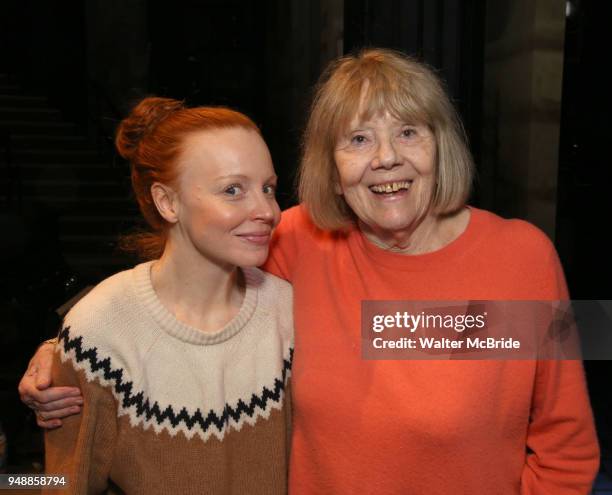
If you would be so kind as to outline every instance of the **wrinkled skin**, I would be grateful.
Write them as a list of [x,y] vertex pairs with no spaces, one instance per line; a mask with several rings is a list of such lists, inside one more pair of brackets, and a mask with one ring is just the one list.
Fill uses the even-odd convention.
[[79,389],[74,387],[51,387],[52,376],[51,374],[53,359],[54,343],[44,343],[37,351],[30,361],[28,367],[19,384],[18,389],[22,402],[35,411],[38,426],[47,429],[59,427],[62,423],[61,419],[71,415],[80,413],[83,402],[83,398]]

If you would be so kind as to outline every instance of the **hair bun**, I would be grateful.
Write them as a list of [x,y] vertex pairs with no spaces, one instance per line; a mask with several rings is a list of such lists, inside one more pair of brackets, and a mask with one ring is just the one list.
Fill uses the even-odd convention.
[[178,100],[168,98],[154,97],[147,97],[140,101],[131,111],[127,117],[123,119],[117,130],[115,142],[119,154],[128,161],[133,162],[140,143],[151,131],[170,115],[185,108],[184,103]]

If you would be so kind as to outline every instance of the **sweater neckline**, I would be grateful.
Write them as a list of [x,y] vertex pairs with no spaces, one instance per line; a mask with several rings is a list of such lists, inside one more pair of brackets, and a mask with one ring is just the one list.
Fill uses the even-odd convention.
[[425,270],[463,254],[475,240],[481,230],[481,226],[484,220],[481,210],[466,205],[470,212],[470,218],[468,224],[463,232],[448,244],[437,250],[426,253],[413,255],[400,253],[386,250],[370,242],[359,229],[355,228],[349,236],[349,243],[353,244],[375,263],[379,265],[401,271],[406,270],[412,271],[419,270]]
[[136,266],[134,270],[135,292],[144,305],[146,310],[155,321],[167,334],[184,342],[199,345],[213,345],[227,341],[241,331],[253,316],[257,303],[257,270],[249,268],[245,269],[240,268],[244,275],[246,285],[244,297],[238,314],[222,328],[216,332],[205,332],[180,321],[162,304],[153,287],[151,277],[151,269],[153,260]]

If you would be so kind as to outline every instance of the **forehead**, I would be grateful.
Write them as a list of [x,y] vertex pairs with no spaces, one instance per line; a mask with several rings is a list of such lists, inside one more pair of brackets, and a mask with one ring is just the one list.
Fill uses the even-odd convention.
[[256,131],[250,130],[237,127],[236,128],[218,129],[192,133],[185,137],[182,151],[179,157],[178,164],[182,175],[205,175],[209,178],[221,175],[252,175],[273,173],[271,158],[266,144]]
[[360,85],[358,95],[355,91],[347,92],[346,103],[340,113],[338,130],[340,134],[348,131],[356,125],[374,121],[385,117],[396,122],[416,124],[428,124],[429,119],[426,110],[419,101],[400,87],[380,81],[365,80]]
[[402,126],[407,123],[411,123],[413,122],[408,122],[390,114],[387,110],[383,113],[376,113],[369,116],[358,113],[354,115],[348,126],[348,130],[352,130],[360,128],[372,128],[395,127]]
[[183,155],[212,153],[219,154],[233,154],[248,150],[259,151],[267,147],[257,132],[239,127],[226,128],[198,131],[187,134],[183,140]]

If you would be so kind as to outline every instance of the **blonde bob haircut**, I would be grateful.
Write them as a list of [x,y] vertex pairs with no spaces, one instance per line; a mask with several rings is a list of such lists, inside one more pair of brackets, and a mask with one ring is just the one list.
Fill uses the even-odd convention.
[[473,162],[467,147],[464,129],[440,81],[430,68],[399,52],[385,49],[365,49],[358,54],[344,57],[331,63],[319,80],[304,135],[302,159],[298,176],[298,194],[315,224],[322,229],[335,230],[349,227],[355,220],[355,216],[342,195],[337,193],[338,178],[334,157],[336,144],[359,111],[358,119],[365,120],[387,111],[394,117],[405,123],[427,125],[435,137],[436,149],[436,179],[429,210],[438,215],[450,214],[464,206],[470,192],[473,175]]

